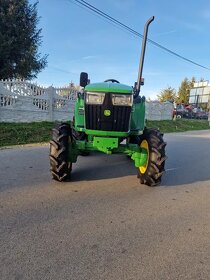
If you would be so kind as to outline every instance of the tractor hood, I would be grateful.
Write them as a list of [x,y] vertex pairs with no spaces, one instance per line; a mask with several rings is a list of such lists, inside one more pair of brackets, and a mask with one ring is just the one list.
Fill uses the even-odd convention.
[[108,92],[113,93],[126,94],[130,95],[133,94],[133,88],[130,86],[119,83],[104,82],[102,83],[95,83],[89,84],[85,87],[85,91],[94,92]]

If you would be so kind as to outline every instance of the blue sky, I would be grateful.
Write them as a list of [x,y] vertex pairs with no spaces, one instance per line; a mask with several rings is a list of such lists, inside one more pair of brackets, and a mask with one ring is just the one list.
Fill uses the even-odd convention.
[[[109,78],[117,79],[123,83],[131,85],[137,80],[138,66],[141,47],[141,38],[135,36],[114,26],[98,16],[74,4],[69,0],[40,0],[38,6],[38,13],[41,18],[39,24],[42,29],[43,42],[39,52],[43,54],[48,54],[48,67],[39,74],[36,81],[40,84],[60,86],[65,85],[72,81],[78,85],[80,72],[87,71],[92,82],[99,82]],[[156,20],[150,25],[148,37],[162,45],[186,57],[210,68],[210,1],[206,0],[195,1],[191,0],[174,1],[158,0],[107,0],[103,1],[95,0],[88,0],[88,2],[139,32],[143,33],[144,24],[148,18],[154,15]],[[179,59],[148,43],[146,52],[143,76],[145,80],[145,84],[141,91],[142,95],[153,98],[164,88],[171,86],[177,89],[181,81],[186,77],[190,78],[194,76],[198,79],[202,78],[209,80],[210,72]],[[36,0],[30,0],[31,4]]]

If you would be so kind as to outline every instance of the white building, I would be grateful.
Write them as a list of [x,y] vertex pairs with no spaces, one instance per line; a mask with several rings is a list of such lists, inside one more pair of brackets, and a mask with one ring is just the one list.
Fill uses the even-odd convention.
[[193,104],[197,107],[201,107],[204,109],[210,109],[210,85],[208,81],[203,81],[205,82],[198,82],[194,83],[194,87],[190,90],[189,104]]

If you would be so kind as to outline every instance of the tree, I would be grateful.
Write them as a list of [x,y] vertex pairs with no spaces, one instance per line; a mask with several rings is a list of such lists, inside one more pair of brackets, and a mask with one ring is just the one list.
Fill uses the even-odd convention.
[[37,29],[37,26],[39,19],[37,15],[37,2],[34,4],[29,4],[28,0],[0,0],[0,79],[11,78],[21,78],[30,79],[36,76],[47,64],[47,57],[45,54],[42,58],[37,48],[41,45],[41,29]]
[[190,84],[190,88],[191,90],[194,86],[195,81],[196,83],[196,78],[193,76],[191,79]]
[[160,93],[161,94],[157,96],[159,101],[163,102],[166,101],[171,101],[173,102],[176,98],[176,90],[173,88],[169,86],[169,88],[168,86],[165,90],[164,88]]
[[178,91],[177,99],[177,103],[182,103],[187,104],[189,100],[190,84],[190,80],[189,82],[188,78],[185,78],[181,83],[181,84]]
[[190,91],[194,86],[195,81],[196,83],[196,78],[194,77],[192,77],[191,80],[188,80],[188,78],[186,78],[182,81],[178,91],[177,99],[177,103],[182,103],[187,104],[189,103],[189,99]]

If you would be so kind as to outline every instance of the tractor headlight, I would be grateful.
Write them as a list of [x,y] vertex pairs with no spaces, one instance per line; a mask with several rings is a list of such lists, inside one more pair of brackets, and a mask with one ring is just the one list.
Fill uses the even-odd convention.
[[126,95],[112,94],[112,101],[113,105],[124,106],[132,106],[133,100],[133,95]]
[[91,92],[87,92],[86,95],[86,103],[89,104],[103,104],[104,99],[105,97],[105,93],[99,93]]

